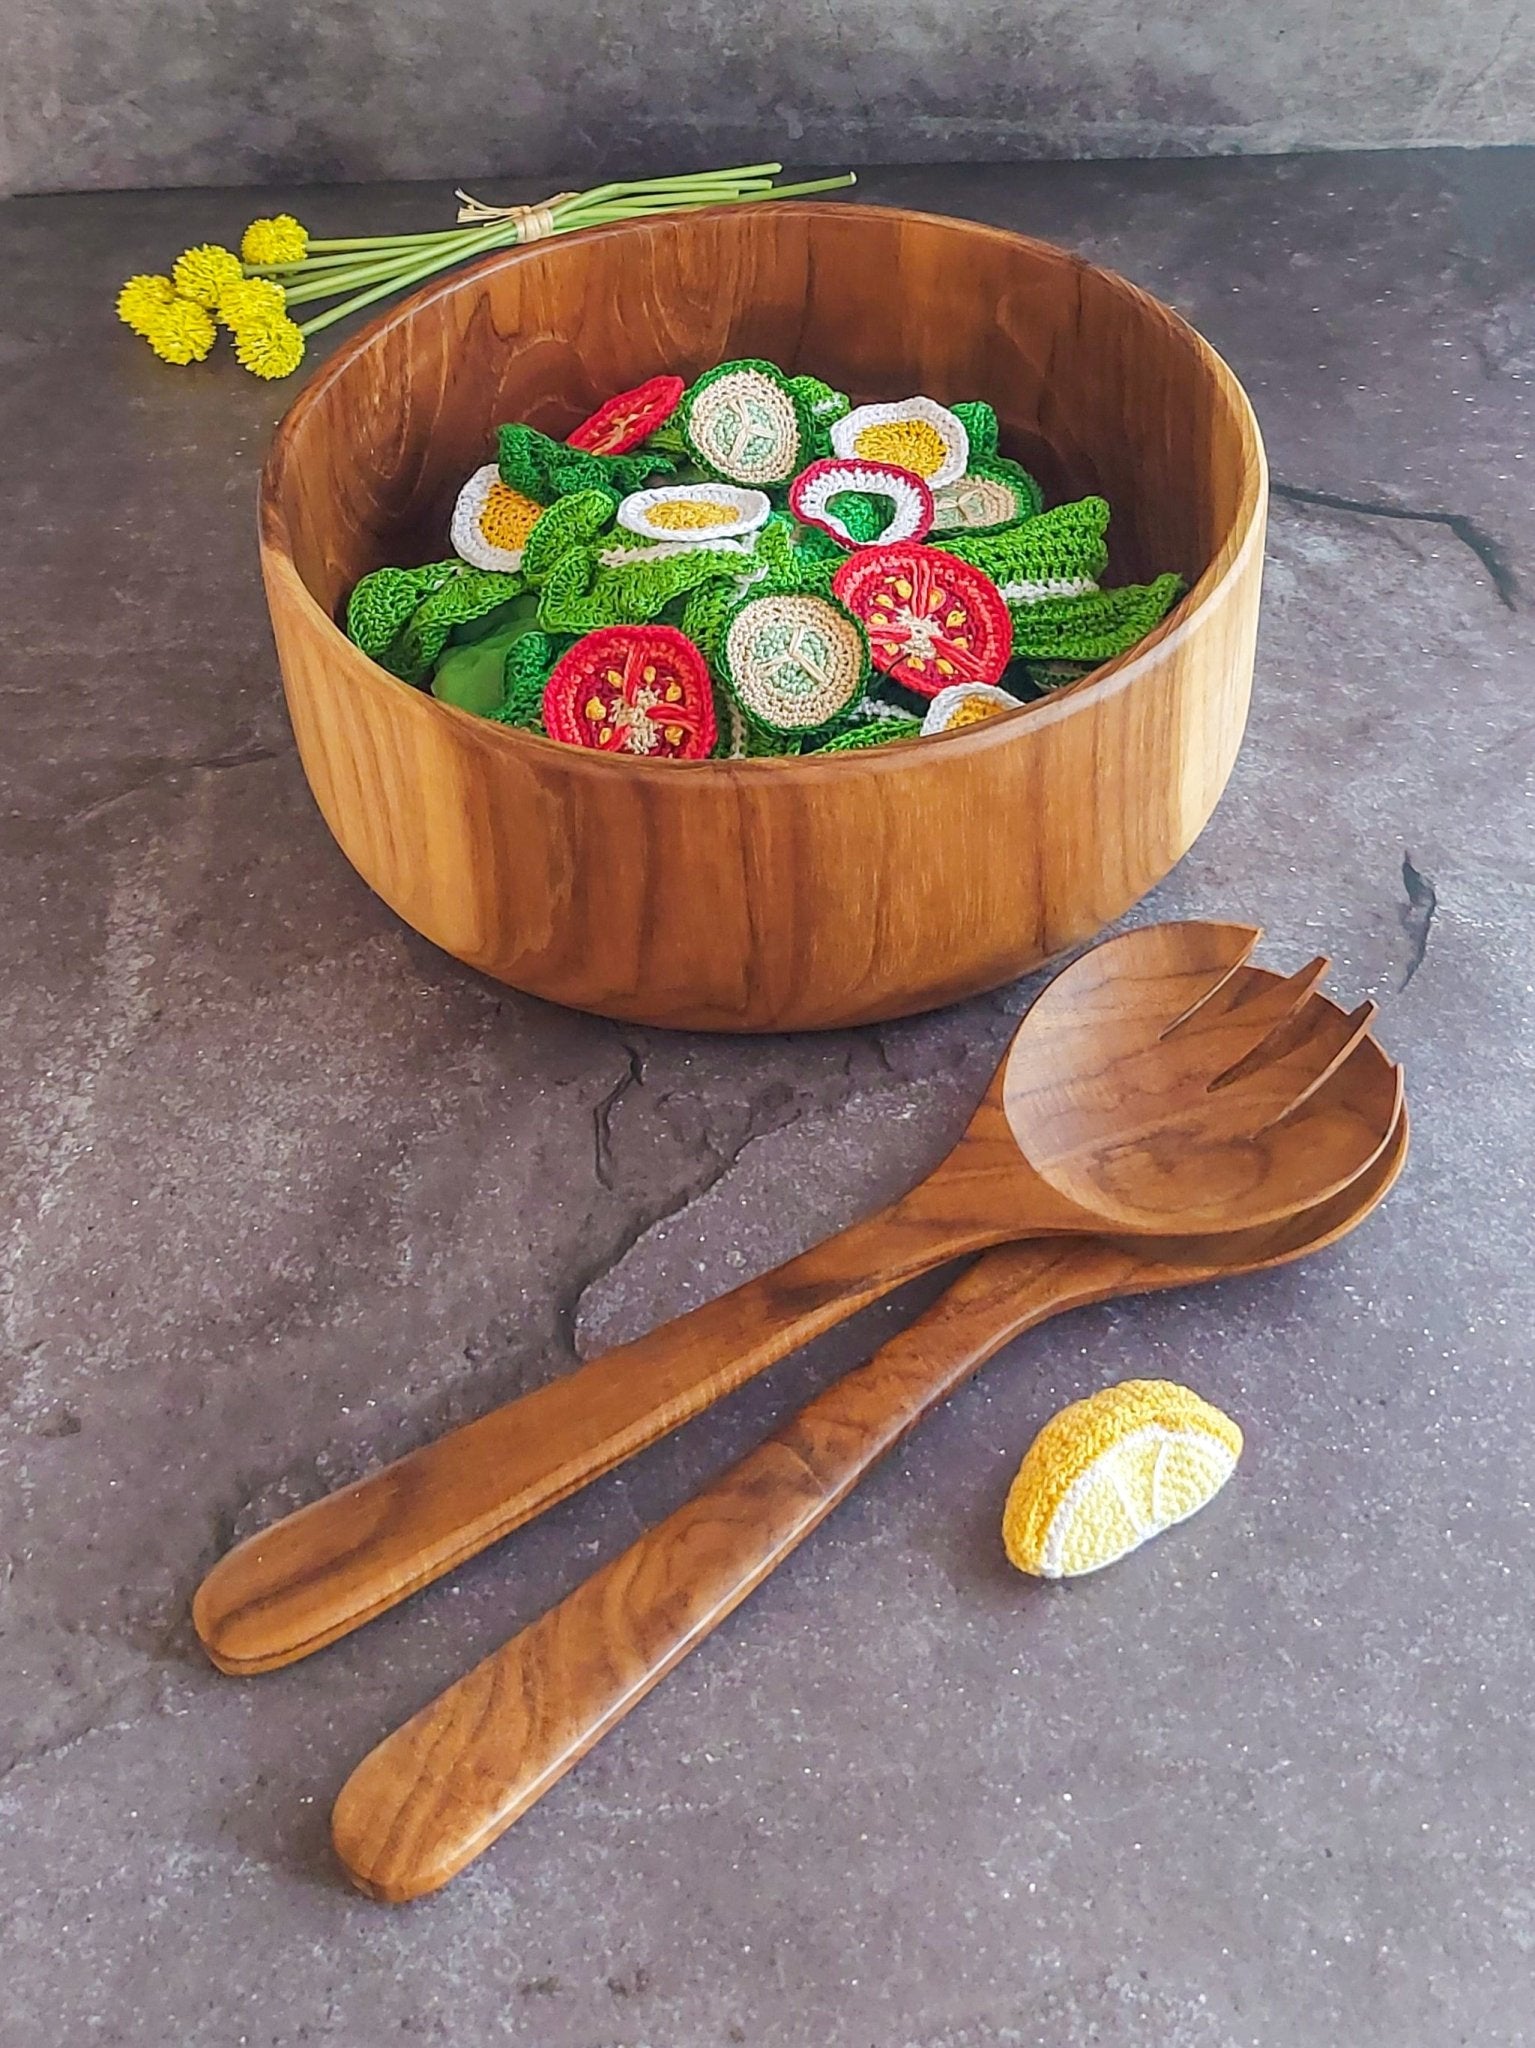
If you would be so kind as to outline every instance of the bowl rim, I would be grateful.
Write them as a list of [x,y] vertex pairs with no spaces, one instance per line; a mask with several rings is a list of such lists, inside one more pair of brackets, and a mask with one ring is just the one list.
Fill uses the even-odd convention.
[[[368,322],[324,360],[279,421],[261,472],[258,501],[258,544],[264,574],[282,581],[286,594],[345,664],[417,701],[419,714],[443,720],[486,748],[554,754],[575,771],[654,779],[677,788],[681,779],[712,775],[731,780],[786,773],[847,773],[848,755],[811,754],[659,762],[578,748],[462,710],[399,680],[362,652],[314,597],[294,561],[279,497],[294,441],[312,408],[375,344],[429,306],[511,266],[550,260],[564,244],[618,239],[641,227],[674,231],[688,222],[733,220],[752,208],[738,205],[703,208],[586,228],[567,235],[497,251],[425,284]],[[984,752],[1054,723],[1091,702],[1102,703],[1126,690],[1191,635],[1200,618],[1243,573],[1252,550],[1262,546],[1269,477],[1261,431],[1246,391],[1226,361],[1178,311],[1129,278],[1057,243],[965,217],[875,202],[785,201],[769,203],[775,214],[856,219],[873,214],[956,229],[1053,258],[1103,277],[1171,322],[1192,347],[1231,409],[1243,441],[1246,460],[1241,497],[1227,533],[1205,569],[1162,621],[1134,647],[1039,701],[965,727],[864,749],[854,757],[863,772],[900,773],[919,757],[931,759],[936,745],[959,753]]]

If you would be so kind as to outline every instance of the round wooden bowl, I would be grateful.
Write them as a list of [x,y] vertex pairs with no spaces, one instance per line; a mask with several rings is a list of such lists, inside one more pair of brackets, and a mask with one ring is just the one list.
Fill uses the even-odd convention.
[[[745,1032],[826,1028],[906,1015],[998,985],[1099,930],[1154,885],[1189,848],[1220,798],[1242,736],[1250,691],[1266,503],[1265,457],[1247,398],[1220,358],[1173,313],[1127,282],[1054,247],[985,226],[889,208],[793,202],[639,221],[499,254],[405,301],[328,361],[282,422],[261,483],[261,554],[273,626],[302,765],[330,830],[367,883],[415,930],[492,977],[568,1006],[650,1024]],[[456,489],[492,452],[496,425],[522,419],[561,436],[611,393],[665,370],[688,376],[743,355],[818,375],[862,400],[927,394],[943,401],[984,396],[1000,412],[1003,447],[1039,475],[1050,503],[1099,491],[1113,506],[1111,582],[1180,570],[1190,593],[1147,642],[1039,706],[934,739],[822,757],[672,764],[601,755],[482,721],[395,681],[347,641],[335,622],[356,579],[378,565],[440,558]]]

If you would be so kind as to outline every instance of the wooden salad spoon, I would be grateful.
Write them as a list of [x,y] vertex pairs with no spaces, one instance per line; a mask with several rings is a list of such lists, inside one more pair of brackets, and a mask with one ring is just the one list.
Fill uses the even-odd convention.
[[761,1445],[439,1696],[377,1746],[348,1778],[332,1813],[333,1843],[354,1884],[374,1898],[397,1904],[437,1889],[486,1849],[763,1581],[916,1423],[1008,1342],[1049,1317],[1088,1303],[1262,1270],[1317,1251],[1349,1232],[1383,1199],[1402,1168],[1409,1138],[1405,1107],[1384,1152],[1356,1182],[1329,1201],[1283,1223],[1206,1241],[1175,1243],[1046,1239],[1005,1246],[977,1261],[921,1318],[812,1401]]
[[193,1602],[194,1625],[213,1663],[234,1675],[279,1668],[346,1634],[701,1412],[706,1406],[864,1305],[945,1261],[1013,1239],[1046,1234],[1197,1236],[1279,1222],[1343,1189],[1381,1154],[1401,1108],[1401,1075],[1369,1037],[1372,1003],[1347,1015],[1314,993],[1328,963],[1319,958],[1286,980],[1242,971],[1260,933],[1250,926],[1190,922],[1139,928],[1095,948],[1064,969],[1033,1003],[961,1141],[926,1180],[894,1203],[767,1274],[435,1440],[375,1474],[304,1508],[237,1546],[206,1576]]

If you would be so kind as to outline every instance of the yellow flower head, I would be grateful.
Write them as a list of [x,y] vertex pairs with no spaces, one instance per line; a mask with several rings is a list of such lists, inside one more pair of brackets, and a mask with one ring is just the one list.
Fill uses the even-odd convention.
[[286,294],[282,286],[271,280],[255,278],[228,286],[221,295],[218,308],[219,319],[236,332],[249,325],[267,324],[285,314]]
[[241,325],[235,331],[235,352],[241,364],[255,375],[270,379],[280,379],[290,374],[301,362],[305,349],[304,338],[297,324],[285,315]]
[[296,218],[288,213],[256,219],[245,230],[241,244],[241,255],[245,263],[254,267],[275,266],[303,261],[308,251],[309,233]]
[[172,274],[176,290],[183,296],[210,310],[216,309],[222,292],[230,286],[243,280],[243,271],[238,257],[220,245],[204,244],[186,250],[175,262]]
[[188,298],[177,296],[159,308],[144,330],[145,337],[157,356],[167,362],[180,365],[204,360],[212,348],[216,335],[215,321],[206,309]]
[[147,334],[154,316],[176,296],[171,278],[158,274],[136,274],[125,282],[118,295],[116,305],[118,317],[133,331],[142,336]]

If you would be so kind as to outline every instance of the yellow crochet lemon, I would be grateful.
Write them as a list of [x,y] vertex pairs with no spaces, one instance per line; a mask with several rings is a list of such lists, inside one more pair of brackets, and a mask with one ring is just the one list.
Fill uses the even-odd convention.
[[1053,1579],[1089,1573],[1129,1553],[1150,1537],[1192,1515],[1218,1492],[1235,1468],[1243,1446],[1242,1432],[1232,1420],[1185,1387],[1168,1381],[1130,1379],[1068,1406],[1047,1422],[1027,1452],[1010,1489],[1003,1516],[1003,1538],[1009,1560],[1021,1571]]

